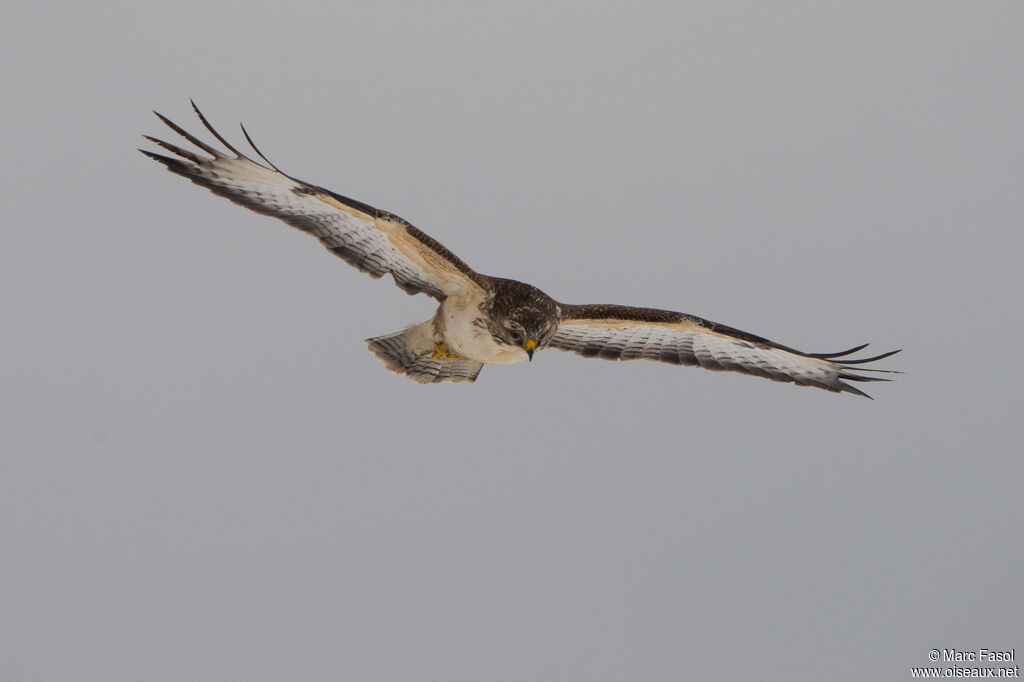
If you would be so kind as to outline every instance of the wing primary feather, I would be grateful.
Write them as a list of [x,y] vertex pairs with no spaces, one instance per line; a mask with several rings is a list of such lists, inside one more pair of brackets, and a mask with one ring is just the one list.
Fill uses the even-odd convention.
[[864,367],[850,367],[846,365],[840,365],[840,369],[849,369],[860,372],[872,372],[879,373],[900,374],[904,374],[904,372],[895,370],[881,369],[872,368]]
[[204,159],[196,154],[172,144],[148,135],[143,135],[144,138],[161,147],[181,157],[198,164],[202,163]]
[[838,375],[839,379],[856,381],[859,382],[891,382],[892,379],[877,377],[873,377],[850,374],[843,372]]
[[867,358],[843,360],[841,364],[848,365],[855,365],[868,363],[883,359],[899,353],[903,349],[896,349],[898,350],[891,351]]
[[157,111],[152,112],[171,129],[215,158],[224,158],[224,154],[189,133],[169,119]]
[[[240,123],[240,127],[248,143],[260,158],[268,164],[274,170],[291,179],[297,180],[281,170],[263,154],[254,142],[244,126],[244,124]],[[302,184],[307,184],[303,182]]]
[[214,135],[216,139],[222,143],[226,148],[235,154],[237,158],[251,160],[240,152],[216,131],[199,109],[195,102],[190,99],[190,102],[195,112],[200,120],[210,133]]
[[848,392],[852,394],[861,396],[870,400],[875,400],[872,396],[861,390],[848,384],[841,382],[838,383],[842,388],[835,392]]
[[823,359],[828,359],[840,357],[857,352],[865,348],[870,344],[866,343],[844,351],[833,353],[825,353],[807,354],[808,356]]
[[163,155],[154,153],[143,149],[137,149],[142,153],[156,161],[162,164],[170,170],[177,173],[182,174],[186,173],[187,165],[178,159],[171,158]]

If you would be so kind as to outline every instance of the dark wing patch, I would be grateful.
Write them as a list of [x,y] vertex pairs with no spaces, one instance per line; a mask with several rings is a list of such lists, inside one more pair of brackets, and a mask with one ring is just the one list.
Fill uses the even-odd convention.
[[870,398],[867,394],[844,382],[888,381],[884,378],[851,373],[857,371],[893,373],[887,370],[851,366],[878,361],[900,351],[894,351],[867,358],[844,360],[839,359],[863,349],[867,344],[840,353],[822,354],[807,354],[749,333],[693,316],[665,310],[609,305],[561,305],[561,323],[549,345],[560,350],[574,352],[583,356],[614,360],[644,359],[672,364],[694,366],[716,371],[736,371],[778,381],[816,387],[835,392],[848,392]]
[[174,158],[143,150],[139,150],[175,173],[253,211],[281,219],[293,227],[317,237],[327,249],[358,269],[376,278],[390,273],[398,286],[410,294],[425,293],[441,301],[451,294],[467,294],[486,286],[486,278],[478,274],[441,244],[398,216],[294,178],[281,172],[256,148],[247,132],[243,130],[253,149],[270,167],[265,166],[249,158],[230,145],[192,104],[201,122],[232,155],[227,154],[203,142],[157,112],[158,117],[173,130],[212,158],[153,137],[145,138],[180,158]]

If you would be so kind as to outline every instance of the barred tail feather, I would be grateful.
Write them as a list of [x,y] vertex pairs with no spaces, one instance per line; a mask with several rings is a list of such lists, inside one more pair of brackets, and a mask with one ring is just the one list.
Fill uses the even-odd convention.
[[366,340],[370,351],[376,355],[391,371],[402,374],[419,383],[462,382],[475,382],[483,364],[466,358],[452,359],[434,357],[434,343],[431,332],[433,326],[431,322],[426,322],[399,332],[372,338]]

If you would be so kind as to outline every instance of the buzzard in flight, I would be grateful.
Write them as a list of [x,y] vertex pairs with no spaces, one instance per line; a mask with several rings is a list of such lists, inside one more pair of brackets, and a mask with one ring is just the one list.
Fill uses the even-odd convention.
[[193,103],[198,118],[229,153],[215,149],[158,113],[165,124],[208,156],[150,136],[145,137],[177,158],[140,150],[170,171],[254,211],[275,217],[317,238],[331,252],[375,279],[390,273],[397,285],[410,294],[426,293],[441,304],[432,319],[394,333],[366,340],[370,350],[392,370],[421,383],[475,381],[484,364],[499,365],[531,359],[535,352],[549,347],[610,360],[644,359],[721,371],[736,371],[784,382],[870,397],[846,381],[865,382],[885,379],[855,372],[885,372],[862,366],[887,357],[899,351],[854,360],[850,357],[868,344],[837,353],[805,353],[749,333],[687,314],[655,309],[600,304],[574,305],[559,303],[528,283],[480,274],[435,240],[398,216],[284,174],[257,149],[243,126],[242,133],[266,166],[245,156],[219,135]]

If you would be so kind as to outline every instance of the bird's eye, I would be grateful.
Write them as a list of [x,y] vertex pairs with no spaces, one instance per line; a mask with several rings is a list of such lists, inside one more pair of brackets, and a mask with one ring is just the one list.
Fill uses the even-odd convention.
[[521,332],[517,329],[509,328],[509,338],[514,341],[518,341],[521,337]]

